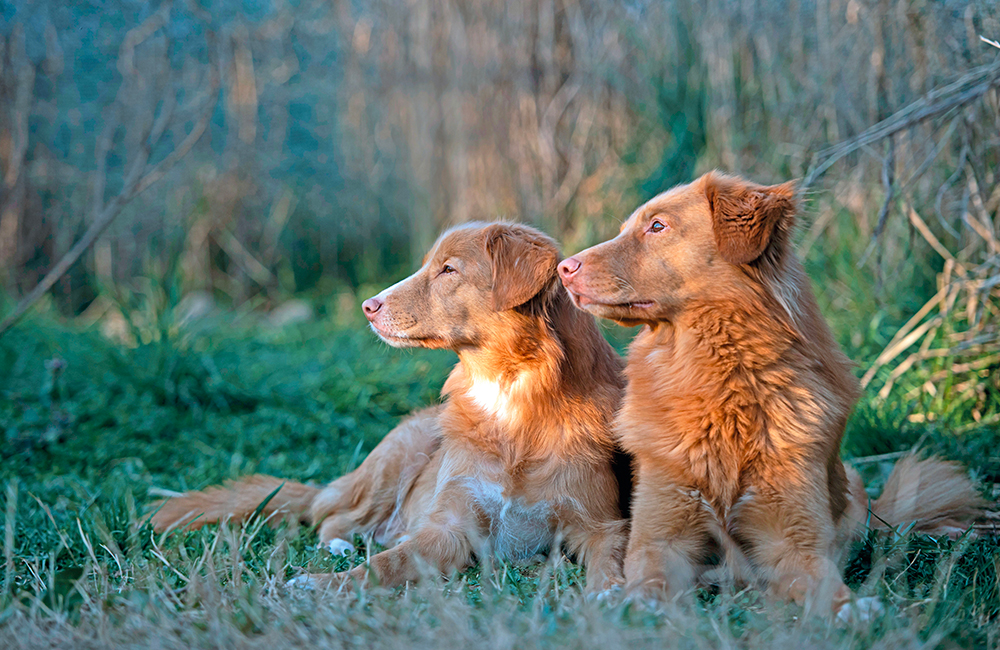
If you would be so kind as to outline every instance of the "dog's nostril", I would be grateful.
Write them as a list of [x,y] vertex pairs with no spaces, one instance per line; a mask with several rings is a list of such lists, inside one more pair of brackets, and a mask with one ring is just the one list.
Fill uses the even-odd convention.
[[558,266],[558,271],[561,276],[566,277],[572,276],[574,274],[579,270],[582,265],[580,261],[572,257],[562,260]]
[[372,316],[380,310],[384,304],[382,300],[376,297],[365,300],[362,305],[362,308],[366,316]]

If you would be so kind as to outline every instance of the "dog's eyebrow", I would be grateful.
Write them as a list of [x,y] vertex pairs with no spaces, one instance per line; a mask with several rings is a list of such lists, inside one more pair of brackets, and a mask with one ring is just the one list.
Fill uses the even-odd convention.
[[[623,232],[625,228],[632,219],[633,216],[636,216],[635,213],[632,213],[622,221],[619,227],[619,233]],[[636,220],[641,220],[640,218]]]

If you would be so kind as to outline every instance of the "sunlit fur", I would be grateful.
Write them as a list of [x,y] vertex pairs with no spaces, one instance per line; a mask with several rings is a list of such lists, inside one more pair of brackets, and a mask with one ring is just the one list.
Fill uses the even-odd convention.
[[[627,528],[619,507],[619,485],[612,468],[612,420],[622,393],[621,361],[601,336],[592,317],[573,308],[557,280],[558,249],[552,240],[532,228],[510,224],[469,224],[442,234],[418,272],[378,295],[382,308],[369,315],[374,330],[392,345],[450,348],[460,357],[444,386],[444,404],[419,412],[401,424],[376,447],[358,469],[321,489],[286,482],[264,511],[284,510],[318,525],[322,543],[363,533],[392,548],[370,558],[370,570],[378,584],[393,585],[416,579],[426,568],[443,573],[466,566],[476,556],[522,561],[551,546],[558,539],[587,566],[588,590],[604,590],[622,582],[622,564]],[[204,512],[195,525],[228,517],[238,519],[250,513],[282,483],[272,477],[252,477],[244,481],[168,500],[152,519],[158,530],[182,524]],[[352,584],[366,577],[364,565],[347,574],[312,576],[314,583]]]
[[[575,255],[562,280],[578,305],[596,314],[621,322],[645,324],[629,349],[626,394],[615,425],[622,446],[636,457],[637,470],[631,534],[625,564],[626,579],[632,591],[651,596],[686,590],[708,555],[721,549],[732,565],[743,564],[777,597],[794,599],[821,612],[837,611],[851,598],[837,567],[842,550],[868,518],[867,496],[859,477],[842,463],[838,454],[846,422],[859,393],[858,382],[821,315],[806,276],[789,243],[797,208],[791,184],[767,187],[712,172],[694,182],[663,193],[636,210],[615,239]],[[872,525],[916,523],[916,530],[949,534],[968,524],[980,505],[975,489],[961,469],[944,461],[907,459],[899,463],[881,498],[873,504]],[[650,229],[655,220],[665,227]]]

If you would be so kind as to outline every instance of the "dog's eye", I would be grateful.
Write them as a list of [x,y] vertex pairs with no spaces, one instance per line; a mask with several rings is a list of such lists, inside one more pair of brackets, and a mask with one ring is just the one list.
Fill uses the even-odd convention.
[[444,265],[441,271],[442,274],[452,274],[457,272],[455,268],[450,265],[445,264],[447,265]]
[[666,229],[667,227],[665,224],[658,220],[654,220],[650,225],[647,231],[653,233],[658,233]]

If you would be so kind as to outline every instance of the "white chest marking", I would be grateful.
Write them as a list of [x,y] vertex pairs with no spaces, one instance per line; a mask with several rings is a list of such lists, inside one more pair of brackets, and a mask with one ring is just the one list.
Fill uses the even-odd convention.
[[504,391],[498,382],[484,379],[476,379],[467,393],[477,405],[491,415],[508,422],[515,414],[515,409],[511,402],[511,390]]

